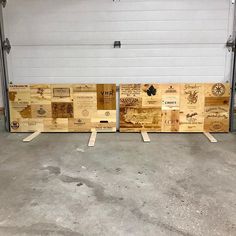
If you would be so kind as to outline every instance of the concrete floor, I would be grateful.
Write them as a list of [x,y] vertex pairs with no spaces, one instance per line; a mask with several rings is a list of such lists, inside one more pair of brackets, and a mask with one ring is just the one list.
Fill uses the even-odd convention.
[[11,134],[4,132],[1,127],[0,136],[0,236],[17,235],[61,235],[72,236],[76,235],[123,236],[202,235],[206,236],[223,235],[236,235],[236,134],[215,134],[220,143],[210,144],[202,134],[150,134],[152,142],[148,144],[143,143],[139,134],[98,134],[96,148],[87,148],[88,134],[43,134],[31,143],[27,144],[22,142],[22,138],[27,134]]

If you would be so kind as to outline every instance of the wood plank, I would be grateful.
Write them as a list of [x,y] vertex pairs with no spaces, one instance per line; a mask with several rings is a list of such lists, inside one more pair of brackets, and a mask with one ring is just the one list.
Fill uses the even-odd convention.
[[[120,90],[120,132],[137,132],[141,131],[156,132],[228,132],[229,130],[229,84],[213,84],[188,83],[184,84],[137,84],[121,85]],[[158,104],[159,98],[153,96],[158,96],[158,93],[160,93],[161,108],[158,108]],[[149,99],[147,95],[151,95]]]
[[97,110],[115,110],[116,108],[116,85],[114,84],[98,84],[97,87]]
[[146,143],[151,141],[149,137],[147,132],[142,131],[141,134],[144,142],[146,142]]
[[202,132],[204,124],[204,102],[205,98],[204,93],[204,84],[195,83],[189,84],[186,83],[181,85],[180,98],[180,132]]
[[95,132],[92,132],[89,140],[88,146],[90,147],[94,147],[95,145],[96,140],[97,132],[93,131]]
[[208,138],[211,143],[217,143],[218,141],[208,132],[204,132],[204,135]]
[[39,131],[37,131],[35,132],[26,138],[22,140],[24,141],[22,142],[30,142],[41,134],[41,132]]
[[[104,84],[100,85],[92,84],[33,84],[31,85],[11,85],[9,95],[10,100],[11,132],[30,132],[34,131],[49,132],[89,132],[93,129],[98,132],[116,132],[116,85],[112,84]],[[101,110],[97,109],[101,106]]]

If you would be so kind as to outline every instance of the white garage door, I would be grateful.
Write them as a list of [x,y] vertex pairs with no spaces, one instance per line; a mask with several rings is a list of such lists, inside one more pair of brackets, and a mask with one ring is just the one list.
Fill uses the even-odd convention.
[[[211,1],[199,0],[106,0],[9,0],[5,9],[4,7],[5,33],[12,43],[12,49],[8,57],[9,75],[9,80],[15,83],[72,83],[76,82],[107,83],[114,82],[118,83],[160,82],[203,82],[226,81],[230,79],[231,53],[226,49],[225,44],[232,31],[233,13],[234,5],[231,0],[217,0]],[[114,41],[121,41],[122,47],[114,49],[113,45]]]

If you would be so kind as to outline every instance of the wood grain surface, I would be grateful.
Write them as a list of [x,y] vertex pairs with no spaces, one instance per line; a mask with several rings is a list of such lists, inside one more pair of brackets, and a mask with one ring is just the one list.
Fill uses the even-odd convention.
[[35,84],[33,85],[9,85],[9,92],[10,113],[11,125],[11,132],[33,132],[37,131],[44,132],[89,132],[93,131],[100,132],[116,132],[116,85],[112,84],[52,84]]
[[189,83],[187,84],[122,84],[120,87],[120,132],[138,132],[142,131],[157,132],[229,132],[229,116],[230,94],[230,88],[229,84],[220,84],[222,83],[210,84]]

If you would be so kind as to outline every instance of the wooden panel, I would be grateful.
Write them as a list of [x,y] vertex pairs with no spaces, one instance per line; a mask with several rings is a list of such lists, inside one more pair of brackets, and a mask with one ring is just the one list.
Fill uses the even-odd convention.
[[122,84],[120,88],[120,130],[130,132],[135,131],[133,132],[148,131],[161,131],[161,93],[160,88],[158,84]]
[[40,84],[36,85],[10,85],[9,94],[10,101],[11,127],[11,132],[32,132],[36,131],[45,132],[89,132],[93,130],[100,132],[116,132],[116,85],[110,84],[106,85],[86,84],[57,84],[59,85]]
[[205,87],[205,97],[206,95],[205,102],[205,115],[204,130],[207,132],[228,132],[229,130],[229,112],[230,90],[230,85],[228,84],[217,83],[215,84],[206,84]]
[[138,84],[120,85],[120,132],[137,132],[141,131],[158,132],[229,132],[229,105],[230,89],[229,84],[208,84],[193,83],[189,84],[142,84]]
[[11,131],[14,132],[34,132],[35,130],[43,132],[44,128],[43,119],[21,119],[17,118],[13,120],[15,121],[11,121],[10,127],[11,125]]
[[48,119],[44,119],[44,131],[49,132],[66,132],[70,131],[68,129],[68,119],[62,118],[52,119],[54,118],[46,118]]
[[73,100],[72,90],[72,86],[71,85],[67,85],[62,84],[58,85],[53,85],[51,86],[52,100],[50,101],[55,102],[72,102]]
[[124,84],[120,85],[120,107],[137,107],[137,108],[142,106],[141,89],[141,84]]
[[177,110],[179,109],[180,91],[180,85],[178,84],[163,84],[165,85],[161,85],[162,99],[162,110]]
[[205,100],[204,91],[204,84],[182,84],[181,86],[180,107],[180,132],[200,132],[203,130],[204,120],[204,98]]
[[162,126],[161,131],[164,132],[178,132],[179,130],[179,110],[163,110],[162,113]]
[[41,84],[43,85],[32,85],[30,86],[31,104],[51,104],[51,89],[50,85],[45,85]]
[[97,109],[100,110],[112,110],[116,109],[116,85],[114,84],[101,84],[97,85]]
[[141,89],[142,107],[145,108],[151,107],[152,108],[156,107],[159,108],[161,107],[161,93],[160,86],[157,84],[145,84],[143,85],[142,85]]
[[204,130],[207,132],[228,132],[229,130],[229,106],[214,106],[212,107],[206,107],[205,110],[205,115]]

